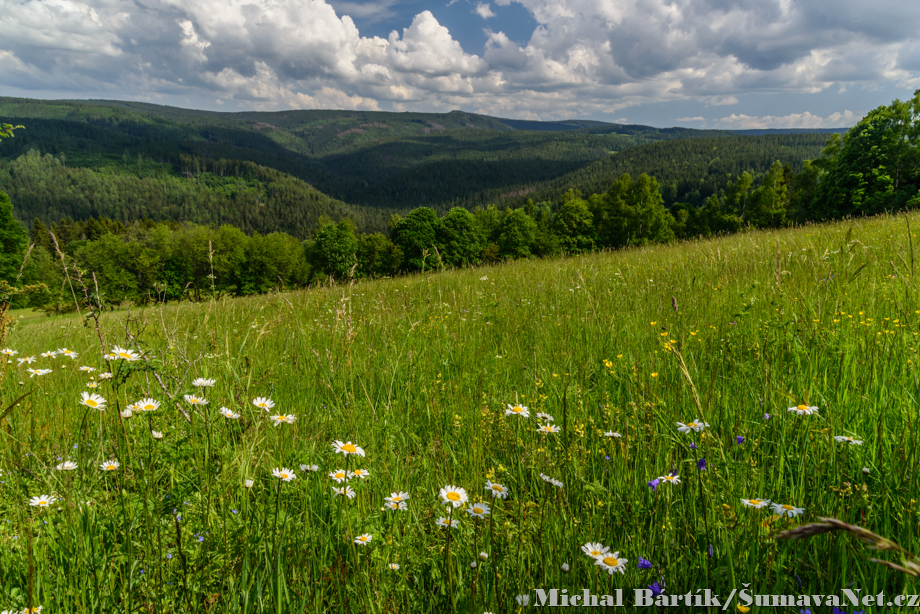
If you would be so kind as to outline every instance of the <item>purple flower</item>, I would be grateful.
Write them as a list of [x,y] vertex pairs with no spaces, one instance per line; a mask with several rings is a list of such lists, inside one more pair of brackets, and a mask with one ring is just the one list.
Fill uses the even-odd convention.
[[712,544],[709,544],[708,547],[708,556],[711,557],[713,556],[713,552],[714,552]]
[[653,492],[657,490],[658,485],[660,484],[660,479],[656,478],[652,480],[647,482],[647,485],[651,488]]
[[237,509],[233,509],[231,510],[233,514],[237,514],[238,512],[238,510]]
[[705,458],[701,458],[697,463],[697,467],[699,471],[706,469],[706,462]]
[[198,538],[198,542],[202,542],[204,541],[204,537],[203,536],[199,536]]
[[653,596],[657,596],[661,595],[664,591],[664,586],[659,585],[658,580],[651,585],[646,586],[653,592]]
[[765,413],[763,417],[764,422],[765,421],[770,419],[771,417],[772,416],[768,413]]
[[172,559],[172,554],[167,554],[166,558],[168,559]]
[[745,440],[745,438],[743,436],[739,435],[735,437],[735,441],[737,445],[742,445]]
[[648,560],[645,559],[641,557],[639,557],[637,565],[637,568],[642,569],[648,569],[652,568],[652,563]]
[[694,442],[691,442],[689,447],[690,447],[691,450],[695,450],[699,448],[698,447]]

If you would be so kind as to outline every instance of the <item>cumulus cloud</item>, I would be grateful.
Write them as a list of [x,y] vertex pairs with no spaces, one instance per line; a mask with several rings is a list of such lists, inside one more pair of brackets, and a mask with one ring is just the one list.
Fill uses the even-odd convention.
[[742,114],[734,114],[720,119],[715,122],[720,128],[733,129],[798,128],[838,128],[852,126],[863,117],[848,110],[841,112],[836,112],[824,118],[807,112],[782,116],[750,116]]
[[[595,115],[613,118],[623,109],[648,104],[691,100],[708,107],[738,105],[741,94],[782,94],[895,87],[920,87],[920,44],[913,39],[920,19],[920,3],[901,0],[836,0],[831,6],[824,0],[495,0],[494,5],[520,4],[537,24],[527,40],[515,43],[504,31],[489,2],[476,2],[473,12],[491,24],[483,49],[466,49],[430,11],[421,11],[385,38],[362,35],[352,18],[393,19],[398,1],[318,0],[150,0],[138,4],[115,0],[34,0],[6,4],[0,26],[0,77],[7,86],[76,97],[82,92],[121,98],[219,101],[234,109],[340,106],[400,110],[478,109],[493,115],[548,119]],[[768,116],[745,115],[741,109],[718,120],[724,126],[824,127],[853,121],[844,113],[837,118],[812,111]]]

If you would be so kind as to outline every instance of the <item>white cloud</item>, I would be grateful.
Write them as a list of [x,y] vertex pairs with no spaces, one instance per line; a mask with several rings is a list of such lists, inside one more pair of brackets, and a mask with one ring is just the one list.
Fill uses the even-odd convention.
[[497,16],[491,9],[489,3],[479,2],[473,11],[473,13],[478,15],[484,19],[485,19]]
[[687,117],[679,118],[675,121],[682,122],[702,122],[706,121],[704,117],[700,116],[695,116],[697,117]]
[[824,118],[807,112],[782,116],[750,116],[742,114],[734,114],[717,120],[717,127],[731,129],[799,128],[839,128],[852,126],[863,117],[848,110],[841,112],[836,112]]

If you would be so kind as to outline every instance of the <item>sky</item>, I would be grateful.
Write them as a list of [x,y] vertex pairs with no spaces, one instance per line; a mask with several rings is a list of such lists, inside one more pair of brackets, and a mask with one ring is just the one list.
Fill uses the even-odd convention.
[[546,120],[587,119],[663,127],[724,128],[813,128],[850,126],[872,109],[920,90],[920,0],[267,0],[0,0],[0,95],[39,98],[134,100],[207,110],[362,109],[366,110],[446,112],[456,109],[506,118]]

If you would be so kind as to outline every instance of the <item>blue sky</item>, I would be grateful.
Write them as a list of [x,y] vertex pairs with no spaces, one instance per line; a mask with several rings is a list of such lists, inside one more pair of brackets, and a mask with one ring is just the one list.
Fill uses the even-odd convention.
[[550,120],[576,118],[654,125],[717,128],[806,128],[850,126],[872,108],[911,96],[920,86],[920,2],[913,0],[462,0],[21,0],[1,0],[4,19],[0,20],[0,95],[53,98],[137,100],[211,110],[270,110],[322,108],[444,112],[456,109],[502,117]]

